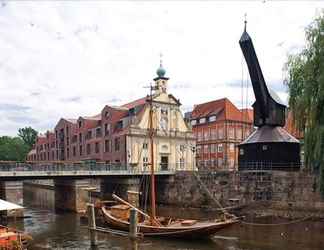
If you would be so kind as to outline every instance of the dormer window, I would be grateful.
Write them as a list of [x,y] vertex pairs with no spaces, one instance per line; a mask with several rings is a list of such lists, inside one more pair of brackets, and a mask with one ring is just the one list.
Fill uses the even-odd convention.
[[216,116],[214,115],[209,117],[209,121],[212,122],[216,121]]
[[200,124],[205,123],[206,123],[206,118],[200,118],[199,121]]
[[82,121],[79,121],[78,125],[80,129],[82,126]]
[[104,118],[109,118],[110,114],[108,111],[106,111],[104,116],[106,117]]

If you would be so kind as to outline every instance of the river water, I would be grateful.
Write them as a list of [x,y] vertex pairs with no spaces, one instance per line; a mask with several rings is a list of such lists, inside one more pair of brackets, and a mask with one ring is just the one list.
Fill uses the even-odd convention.
[[[156,239],[146,238],[138,243],[138,249],[143,250],[160,250],[164,249],[177,250],[268,250],[324,250],[324,221],[306,221],[301,223],[281,226],[265,226],[235,225],[229,228],[219,232],[218,237],[207,240],[197,241]],[[11,222],[10,226],[15,226],[29,233],[34,239],[30,248],[35,250],[48,249],[102,249],[121,250],[132,249],[128,238],[98,233],[98,248],[91,248],[88,235],[87,224],[80,219],[79,216],[73,213],[55,213],[51,205],[47,207],[43,197],[36,196],[40,199],[39,206],[34,196],[24,196],[25,214],[26,218],[22,221],[15,223]],[[159,213],[163,215],[173,214],[188,218],[213,217],[213,214],[206,212],[194,210],[170,208],[160,208]],[[271,218],[264,218],[253,222],[264,223],[274,223],[283,222],[282,220]],[[52,199],[49,190],[40,193],[47,195],[45,199]]]

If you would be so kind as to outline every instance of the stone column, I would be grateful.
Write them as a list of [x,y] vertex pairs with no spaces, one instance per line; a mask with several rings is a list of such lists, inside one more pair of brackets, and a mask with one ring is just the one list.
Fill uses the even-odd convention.
[[140,177],[107,177],[101,180],[101,195],[103,200],[112,200],[112,194],[115,194],[120,197],[126,200],[128,200],[129,199],[127,190],[128,191],[133,191],[131,197],[132,195],[132,202],[138,203],[139,202],[134,200],[134,192],[139,192],[140,188]]
[[88,191],[85,189],[90,187],[90,181],[86,179],[82,180],[76,180],[58,179],[54,181],[55,210],[68,211],[81,212],[86,210],[86,204],[88,201]]

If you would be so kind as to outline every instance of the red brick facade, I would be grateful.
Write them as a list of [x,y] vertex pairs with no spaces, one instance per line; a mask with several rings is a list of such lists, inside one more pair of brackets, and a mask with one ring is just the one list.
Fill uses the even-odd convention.
[[197,156],[196,154],[197,166],[200,168],[223,169],[235,169],[237,165],[237,145],[253,131],[253,110],[240,110],[233,105],[227,98],[225,98],[197,105],[196,105],[189,118],[195,135],[197,140]]
[[64,161],[75,162],[83,160],[95,160],[110,163],[119,163],[123,164],[127,162],[126,143],[126,138],[128,125],[131,124],[131,118],[135,113],[139,115],[146,102],[146,97],[124,105],[120,107],[115,107],[105,106],[102,110],[100,114],[90,117],[80,117],[77,119],[69,119],[61,118],[55,127],[53,132],[48,132],[44,135],[38,135],[36,142],[35,149],[31,150],[27,156],[27,161],[38,161],[42,162],[57,161]]

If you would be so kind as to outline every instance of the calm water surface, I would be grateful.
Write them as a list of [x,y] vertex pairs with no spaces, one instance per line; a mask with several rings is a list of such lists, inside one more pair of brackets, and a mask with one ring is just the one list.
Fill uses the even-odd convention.
[[[324,221],[308,221],[302,223],[290,225],[270,227],[260,226],[237,225],[219,232],[218,236],[224,236],[225,239],[213,238],[211,240],[195,241],[153,239],[149,238],[145,239],[138,244],[138,249],[143,250],[160,250],[164,249],[177,250],[210,250],[214,249],[225,250],[274,250],[278,249],[283,250],[324,250]],[[87,224],[81,221],[78,215],[72,213],[56,214],[52,208],[46,208],[35,205],[35,201],[27,201],[25,197],[26,215],[31,217],[15,224],[18,228],[22,229],[31,234],[34,240],[30,249],[95,249],[90,247],[88,232],[86,228]],[[98,246],[96,249],[111,249],[118,250],[131,249],[131,246],[127,238],[98,233]],[[194,210],[190,211],[184,209],[166,208],[162,208],[159,213],[165,215],[172,214],[187,218],[212,217],[214,214]],[[269,218],[257,221],[259,222],[272,223],[281,221]]]

